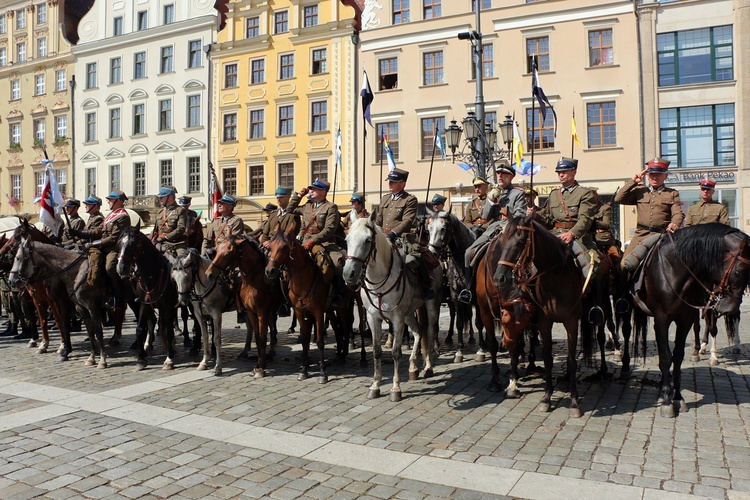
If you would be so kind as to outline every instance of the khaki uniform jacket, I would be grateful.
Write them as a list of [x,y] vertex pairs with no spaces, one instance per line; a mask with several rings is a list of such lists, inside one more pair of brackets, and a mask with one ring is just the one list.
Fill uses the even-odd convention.
[[[69,217],[70,228],[78,231],[83,230],[86,226],[85,222],[80,215],[76,214]],[[70,235],[70,232],[67,223],[63,226],[63,231],[61,237],[61,244],[64,246],[73,245],[75,242],[74,238]]]
[[106,222],[106,218],[103,219],[100,238],[101,238],[101,252],[105,254],[111,252],[115,251],[116,244],[121,234],[125,228],[131,227],[131,221],[129,215],[123,209],[121,214]]
[[200,253],[205,254],[206,249],[210,248],[214,248],[226,239],[244,235],[244,224],[241,218],[233,214],[227,217],[217,217],[208,225]]
[[511,184],[507,189],[500,189],[496,191],[497,195],[497,202],[501,208],[505,208],[507,212],[507,218],[520,217],[525,216],[527,207],[524,190],[516,187]]
[[260,242],[263,243],[274,238],[279,231],[284,232],[291,228],[296,228],[295,232],[299,231],[300,225],[300,216],[295,213],[289,213],[287,209],[282,215],[282,209],[278,209],[277,211],[271,212],[266,222],[264,223],[260,237]]
[[186,248],[186,244],[188,227],[188,215],[187,210],[183,207],[174,205],[169,207],[162,207],[159,212],[156,219],[156,226],[152,235],[152,242],[155,242],[158,237],[163,239],[162,246],[163,250],[170,249]]
[[609,246],[616,243],[612,231],[613,211],[611,205],[608,203],[602,203],[597,208],[592,227],[594,238],[598,245]]
[[389,230],[400,236],[412,232],[416,225],[418,205],[418,201],[416,197],[403,190],[395,200],[391,194],[386,195],[381,199],[379,209],[376,217],[375,224],[385,231]]
[[644,239],[652,234],[663,233],[670,222],[680,227],[685,219],[682,210],[678,191],[671,188],[665,187],[653,191],[648,187],[628,179],[623,187],[616,193],[614,201],[624,205],[635,205],[638,225],[625,252],[625,257]]
[[194,210],[187,209],[187,233],[186,242],[187,248],[193,248],[199,251],[203,241],[203,228],[198,215]]
[[722,203],[714,201],[706,202],[701,200],[692,204],[688,209],[687,215],[685,219],[685,227],[701,224],[710,223],[721,223],[726,225],[730,225],[727,208]]
[[590,232],[596,208],[593,192],[575,182],[572,189],[555,188],[550,192],[547,202],[537,214],[538,220],[548,227],[555,234],[560,234],[570,231],[580,240]]
[[488,205],[493,204],[489,196],[484,199],[474,196],[469,206],[462,221],[468,228],[477,227],[481,227],[486,230],[491,221],[483,218],[488,212]]
[[99,238],[101,235],[101,229],[105,218],[101,212],[97,212],[96,214],[91,214],[84,228],[89,232],[90,238],[93,231],[97,235],[91,239]]
[[301,228],[300,233],[303,242],[311,241],[315,244],[323,245],[336,243],[336,232],[340,222],[340,217],[337,205],[325,200],[315,207],[315,203],[309,202],[300,207],[301,197],[296,193],[292,195],[286,212],[299,215],[301,219]]

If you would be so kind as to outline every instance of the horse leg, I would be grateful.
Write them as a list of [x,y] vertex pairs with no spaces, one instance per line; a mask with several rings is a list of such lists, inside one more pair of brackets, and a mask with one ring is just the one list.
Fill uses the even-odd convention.
[[625,380],[629,378],[631,370],[630,363],[631,358],[630,353],[630,340],[632,329],[631,315],[629,310],[623,314],[618,314],[619,321],[621,326],[623,337],[623,342],[622,367],[620,373],[620,379]]
[[423,375],[424,378],[431,378],[434,374],[434,370],[433,366],[435,353],[439,353],[439,349],[434,349],[438,337],[439,325],[440,304],[437,300],[433,300],[426,303],[426,309],[427,313],[425,334],[426,334],[423,347],[425,359],[425,369]]
[[313,325],[311,319],[302,312],[298,313],[295,309],[295,314],[297,317],[300,329],[300,342],[302,346],[302,365],[301,370],[298,376],[298,381],[306,380],[309,376],[308,368],[309,360],[309,353],[311,337],[311,333]]
[[391,321],[388,322],[389,329],[387,337],[387,339],[384,346],[383,345],[384,350],[388,350],[392,349],[393,345],[394,335],[394,330],[393,325]]
[[190,314],[189,310],[187,305],[181,307],[180,310],[183,327],[182,331],[183,341],[183,347],[192,347],[192,342],[190,338],[190,332],[188,328],[188,322]]
[[414,340],[409,359],[409,371],[408,380],[418,380],[419,370],[417,360],[419,355],[422,350],[422,340],[425,335],[424,325],[426,323],[424,319],[426,315],[424,306],[421,306],[416,315],[408,315],[404,320],[406,324],[411,328],[414,333]]
[[316,342],[319,354],[319,368],[320,372],[318,380],[318,384],[324,384],[328,382],[328,376],[326,370],[326,366],[324,350],[324,345],[326,328],[326,324],[325,320],[326,316],[324,311],[320,311],[315,317],[315,332]]
[[370,387],[367,394],[367,399],[374,399],[380,397],[380,387],[382,380],[382,362],[383,348],[381,343],[382,337],[382,323],[379,316],[367,310],[367,321],[370,326],[372,336],[374,371],[373,382]]
[[608,371],[608,366],[606,360],[605,344],[606,342],[606,334],[604,324],[600,325],[597,325],[597,340],[599,345],[600,351],[600,377],[604,380],[610,378]]
[[[692,323],[689,319],[677,323],[676,328],[676,332],[674,344],[673,364],[674,398],[674,403],[680,413],[684,413],[688,411],[688,407],[686,402],[681,395],[681,365],[683,361],[686,341]],[[713,315],[714,319],[714,327],[716,324],[716,315]]]
[[717,354],[718,352],[716,347],[718,331],[718,319],[715,313],[711,312],[709,320],[708,310],[707,313],[706,327],[711,339],[711,346],[709,364],[711,366],[717,366],[719,363]]
[[[583,416],[579,406],[579,397],[577,387],[577,360],[576,356],[578,335],[578,319],[575,317],[566,319],[563,324],[567,333],[568,346],[567,367],[570,386],[571,404],[570,402],[569,418],[578,418]],[[551,369],[547,369],[548,376],[551,376]],[[547,368],[546,358],[545,354],[545,368]],[[603,329],[602,331],[602,342],[603,340]]]
[[740,354],[740,338],[739,334],[740,310],[730,315],[725,316],[725,320],[728,340],[728,345],[733,346],[732,351],[733,354]]
[[89,311],[93,310],[90,317],[90,320],[93,331],[92,341],[96,343],[96,347],[99,352],[99,359],[98,368],[102,369],[107,368],[106,347],[104,340],[102,324],[103,319],[100,315],[100,310],[96,307],[92,307]]
[[222,314],[220,310],[211,314],[214,330],[214,342],[216,350],[215,360],[214,375],[218,376],[222,375],[223,370],[222,363],[221,348],[222,350]]
[[[694,336],[694,340],[693,351],[691,355],[690,362],[696,362],[700,361],[700,354],[705,354],[705,344],[702,343],[701,336],[700,320],[698,317],[694,322],[692,326]],[[705,314],[709,311],[707,311],[703,314]]]
[[175,308],[165,305],[159,309],[159,331],[167,356],[162,366],[162,370],[174,370],[175,349],[174,342],[175,337],[174,332],[174,321],[176,317]]
[[[201,306],[199,304],[194,310],[196,317],[196,319],[199,323],[201,330],[201,337],[203,349],[203,357],[196,370],[202,371],[207,369],[210,362],[210,354],[211,350],[210,341],[207,322],[206,323],[206,318],[203,314]],[[197,347],[197,344],[193,343],[193,348]]]
[[[257,363],[254,372],[254,379],[262,378],[265,376],[266,360],[266,350],[268,329],[269,315],[266,311],[261,311],[261,315],[257,315],[248,311],[248,320],[247,325],[249,338],[251,330],[255,332],[255,339],[258,352]],[[273,345],[270,350],[273,351]]]
[[673,390],[670,371],[672,364],[672,354],[670,351],[668,343],[669,338],[668,333],[669,323],[667,319],[661,316],[654,316],[654,327],[657,346],[659,357],[659,365],[661,373],[661,416],[673,418],[675,414],[673,403]]
[[[542,399],[538,407],[539,411],[545,413],[550,411],[553,388],[552,379],[553,360],[552,349],[552,340],[551,335],[552,323],[546,318],[540,318],[538,326],[542,344],[542,356],[545,368],[545,391]],[[575,361],[575,348],[573,351],[573,358]],[[570,343],[569,345],[569,360],[570,358]]]
[[[253,325],[253,324],[250,320],[246,321],[247,328],[246,332],[245,343],[243,349],[237,357],[237,359],[249,359],[252,346],[252,342],[253,334],[255,333],[257,339],[257,331]],[[246,307],[246,312],[248,310]]]
[[361,296],[358,296],[356,302],[358,310],[360,340],[361,344],[360,349],[360,367],[365,367],[367,362],[366,361],[365,336],[368,327],[367,318],[365,314],[364,308],[362,304]]
[[278,338],[277,321],[278,315],[276,310],[267,312],[266,322],[268,325],[270,336],[270,348],[269,355],[273,355],[274,348],[277,344]]
[[390,394],[390,402],[399,402],[402,398],[402,394],[400,386],[400,361],[403,338],[406,326],[405,322],[406,318],[396,315],[392,317],[393,339],[393,345],[391,350],[394,366],[393,385]]
[[[448,333],[445,339],[445,344],[453,344],[454,324],[456,321],[456,303],[449,299],[448,303],[450,319]],[[462,347],[463,342],[462,333],[460,330],[458,334],[459,342],[459,346]]]
[[122,334],[122,327],[124,322],[125,312],[126,312],[125,308],[117,308],[113,310],[114,327],[114,331],[109,343],[110,346],[115,346],[119,344],[119,340]]
[[149,325],[151,321],[151,311],[145,306],[140,307],[136,329],[136,336],[135,347],[137,351],[137,370],[140,371],[145,369],[148,364],[146,347]]
[[496,393],[500,392],[502,388],[499,379],[499,366],[497,361],[498,343],[496,335],[487,337],[487,348],[490,354],[491,362],[491,379],[487,389],[490,392]]
[[90,314],[88,312],[84,319],[84,321],[89,339],[90,346],[91,350],[89,357],[85,360],[84,365],[87,366],[93,366],[95,363],[97,351],[97,347],[95,335],[95,329],[94,322]]

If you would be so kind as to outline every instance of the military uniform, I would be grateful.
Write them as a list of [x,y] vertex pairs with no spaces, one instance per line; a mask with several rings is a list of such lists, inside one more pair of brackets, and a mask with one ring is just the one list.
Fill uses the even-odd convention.
[[603,203],[598,206],[594,215],[592,229],[594,232],[593,234],[596,244],[604,250],[615,244],[615,239],[612,231],[613,211],[611,205],[608,203]]
[[[352,222],[351,218],[351,214],[355,210],[352,208],[346,216],[342,216],[341,221],[342,226],[344,230],[347,234]],[[370,214],[364,207],[360,211],[356,212],[358,219],[366,218],[370,216]]]
[[492,221],[486,217],[490,208],[493,204],[491,200],[488,196],[482,197],[474,196],[462,220],[467,227],[471,228],[478,228],[482,230],[486,230]]
[[75,244],[76,241],[71,234],[70,229],[74,231],[78,231],[83,229],[86,227],[86,223],[77,213],[68,217],[69,223],[69,228],[67,224],[64,226],[61,238],[61,243],[63,247],[68,247]]
[[[301,228],[299,237],[303,243],[311,241],[314,245],[310,251],[314,256],[323,251],[330,257],[335,271],[340,275],[343,270],[345,256],[336,243],[336,233],[340,224],[340,215],[336,205],[326,200],[317,203],[309,202],[300,207],[301,198],[298,193],[293,193],[287,209],[287,214],[297,214],[301,220]],[[325,279],[332,279],[333,275],[326,271],[324,262],[318,262],[317,256],[316,261],[323,272]],[[293,223],[288,219],[287,224]]]
[[185,208],[177,205],[163,206],[157,215],[156,222],[156,226],[152,235],[152,242],[156,243],[160,237],[161,249],[163,252],[169,250],[174,251],[180,254],[187,248],[188,222],[188,214]]
[[377,213],[375,224],[383,229],[384,232],[392,232],[399,236],[403,236],[407,235],[411,242],[414,240],[411,233],[415,226],[417,216],[418,202],[417,198],[404,190],[397,194],[389,194],[384,196],[380,202],[380,207]]
[[727,208],[722,203],[714,201],[700,201],[694,203],[688,208],[688,212],[685,221],[685,227],[701,224],[710,223],[720,223],[730,225]]
[[570,231],[586,248],[593,248],[593,240],[590,235],[590,230],[592,225],[596,207],[592,191],[575,182],[567,188],[562,187],[553,189],[550,193],[547,202],[537,213],[537,219],[557,235]]
[[186,209],[187,215],[187,232],[186,245],[188,249],[193,248],[199,251],[202,244],[203,238],[203,227],[197,212],[190,209]]
[[236,215],[232,214],[225,217],[217,217],[208,225],[201,249],[201,253],[205,255],[207,249],[215,248],[223,241],[228,238],[232,238],[244,235],[244,224],[241,218]]
[[260,237],[260,242],[263,243],[274,238],[279,231],[286,232],[289,230],[293,232],[298,232],[300,225],[300,216],[296,213],[290,213],[287,206],[286,210],[280,208],[270,213],[266,222],[264,223]]

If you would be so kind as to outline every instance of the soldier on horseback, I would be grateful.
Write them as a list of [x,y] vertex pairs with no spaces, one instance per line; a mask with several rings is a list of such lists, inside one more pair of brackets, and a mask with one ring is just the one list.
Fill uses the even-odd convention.
[[474,178],[473,183],[475,193],[463,219],[464,224],[478,237],[487,229],[492,221],[489,215],[493,203],[488,196],[489,186],[488,182],[484,177],[478,176]]
[[405,191],[405,187],[409,172],[396,168],[389,173],[387,177],[391,193],[384,196],[380,202],[380,207],[377,213],[375,224],[380,227],[392,243],[401,237],[405,240],[408,253],[405,263],[408,268],[416,271],[421,282],[424,300],[431,300],[435,296],[431,284],[431,278],[424,259],[419,257],[421,253],[419,249],[415,236],[412,231],[416,228],[418,201],[416,197]]
[[433,197],[431,201],[431,203],[433,210],[437,212],[440,211],[444,210],[445,203],[447,200],[447,198],[441,195],[436,193]]
[[344,217],[342,213],[342,225],[345,233],[347,233],[352,221],[352,215],[355,214],[357,219],[369,217],[369,213],[365,207],[365,199],[363,195],[355,192],[350,199],[351,207],[351,211]]
[[291,197],[292,189],[287,187],[278,187],[275,192],[278,205],[277,209],[269,213],[269,218],[264,226],[261,234],[260,241],[264,248],[268,248],[270,241],[279,231],[284,232],[290,231],[292,227],[299,228],[300,222],[300,218],[298,214],[288,209]]
[[225,194],[217,201],[218,210],[220,217],[215,218],[208,226],[203,242],[201,250],[202,254],[212,259],[215,254],[215,249],[223,240],[240,236],[244,234],[244,224],[241,218],[232,213],[236,205],[236,200],[230,196]]
[[76,241],[71,232],[71,230],[83,230],[87,225],[78,213],[80,205],[80,201],[70,197],[65,203],[63,207],[67,215],[68,225],[64,226],[61,239],[61,245],[67,249],[73,249]]
[[174,252],[178,258],[185,252],[187,247],[186,243],[188,227],[188,218],[186,209],[176,203],[176,189],[172,186],[163,186],[157,195],[158,200],[162,207],[157,215],[156,226],[151,236],[151,240],[160,251],[165,254],[169,252]]
[[188,249],[193,248],[199,251],[203,241],[203,228],[198,213],[190,208],[192,200],[191,196],[182,196],[177,199],[177,204],[185,209],[187,214],[187,229],[186,244]]

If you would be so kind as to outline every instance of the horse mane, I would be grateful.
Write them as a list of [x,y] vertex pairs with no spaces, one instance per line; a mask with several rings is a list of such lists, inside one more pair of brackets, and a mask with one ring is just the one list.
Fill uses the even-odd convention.
[[698,271],[705,269],[723,261],[726,249],[724,239],[726,235],[733,233],[739,233],[738,229],[719,223],[714,223],[685,227],[675,232],[673,236],[674,250],[679,258],[691,269]]
[[[359,218],[352,223],[349,230],[349,235],[357,235],[360,233],[370,233],[370,228],[374,229],[375,239],[376,251],[382,255],[388,255],[391,249],[391,246],[388,239],[379,227],[373,223],[370,222],[369,218]],[[373,225],[369,227],[368,222]]]
[[21,235],[18,233],[27,233],[32,240],[50,245],[54,245],[54,242],[45,234],[41,230],[37,229],[34,225],[29,224],[26,219],[22,219],[22,223],[18,226],[14,232],[14,236]]
[[[457,250],[463,252],[474,242],[476,238],[466,225],[461,222],[455,214],[449,213],[446,212],[451,224],[451,229],[454,235],[453,242],[456,246],[456,248],[451,248],[452,251]],[[459,245],[459,236],[462,242]]]
[[537,239],[535,247],[535,257],[542,262],[564,262],[573,255],[569,246],[564,243],[555,235],[548,230],[541,224],[529,216],[524,216],[520,217],[512,217],[509,221],[504,230],[504,234],[512,234],[519,230],[519,226],[529,226],[533,227]]

